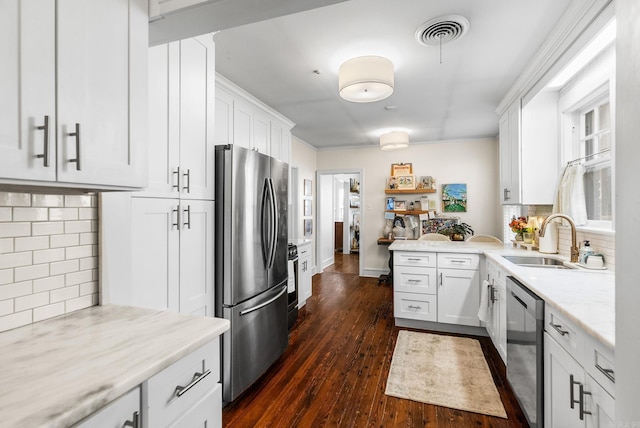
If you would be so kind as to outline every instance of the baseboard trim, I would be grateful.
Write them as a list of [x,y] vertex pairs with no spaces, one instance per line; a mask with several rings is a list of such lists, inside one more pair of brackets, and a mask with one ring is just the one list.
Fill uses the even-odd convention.
[[484,327],[480,327],[459,325],[426,321],[414,320],[409,319],[395,318],[395,325],[398,327],[402,327],[411,328],[441,332],[480,336],[484,336],[488,337],[488,333]]

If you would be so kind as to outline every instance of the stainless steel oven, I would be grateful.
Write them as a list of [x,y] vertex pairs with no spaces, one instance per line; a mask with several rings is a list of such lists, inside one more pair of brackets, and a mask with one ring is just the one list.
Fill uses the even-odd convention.
[[540,428],[544,426],[543,366],[544,301],[513,277],[509,276],[506,281],[507,297],[507,378],[531,428]]

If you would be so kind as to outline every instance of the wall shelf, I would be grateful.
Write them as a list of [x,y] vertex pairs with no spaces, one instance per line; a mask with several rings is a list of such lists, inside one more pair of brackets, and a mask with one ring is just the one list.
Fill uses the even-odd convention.
[[397,214],[414,215],[426,214],[430,212],[426,210],[386,210],[386,212],[389,212]]
[[419,194],[432,193],[436,193],[436,189],[409,189],[405,190],[401,189],[386,189],[385,192],[387,194]]

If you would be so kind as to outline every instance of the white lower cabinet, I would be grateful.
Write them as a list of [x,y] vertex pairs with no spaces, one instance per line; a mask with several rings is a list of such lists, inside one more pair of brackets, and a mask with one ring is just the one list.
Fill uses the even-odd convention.
[[311,243],[306,243],[301,245],[297,244],[298,250],[298,306],[299,308],[303,306],[308,298],[312,296],[312,275],[311,268],[312,262]]
[[488,259],[486,264],[488,288],[487,290],[481,289],[481,293],[488,292],[488,297],[487,301],[488,307],[486,326],[487,331],[494,345],[498,351],[504,363],[506,363],[506,332],[507,328],[506,323],[506,273]]
[[221,420],[210,425],[205,425],[207,420],[215,419],[217,408],[221,417],[221,395],[219,352],[219,339],[216,339],[171,365],[145,382],[142,387],[142,400],[145,411],[145,426],[150,428],[175,426],[179,427],[220,426]]
[[141,400],[140,388],[136,387],[119,398],[113,401],[92,415],[75,425],[74,428],[96,428],[94,427],[107,428],[140,427],[141,409]]
[[545,318],[544,349],[544,389],[545,427],[568,428],[575,427],[586,428],[603,428],[615,426],[615,410],[613,353],[575,325],[567,321],[552,309],[547,308]]
[[479,326],[478,312],[479,298],[479,255],[472,254],[411,252],[394,251],[394,316],[398,318],[428,321],[469,326]]

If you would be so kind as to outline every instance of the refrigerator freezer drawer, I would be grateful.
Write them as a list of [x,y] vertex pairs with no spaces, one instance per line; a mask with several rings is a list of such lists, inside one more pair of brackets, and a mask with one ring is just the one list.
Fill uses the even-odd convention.
[[232,401],[256,380],[281,356],[288,344],[287,299],[287,287],[286,282],[256,297],[236,306],[223,309],[224,318],[229,319],[231,323],[230,331],[223,336],[223,401],[228,402]]

